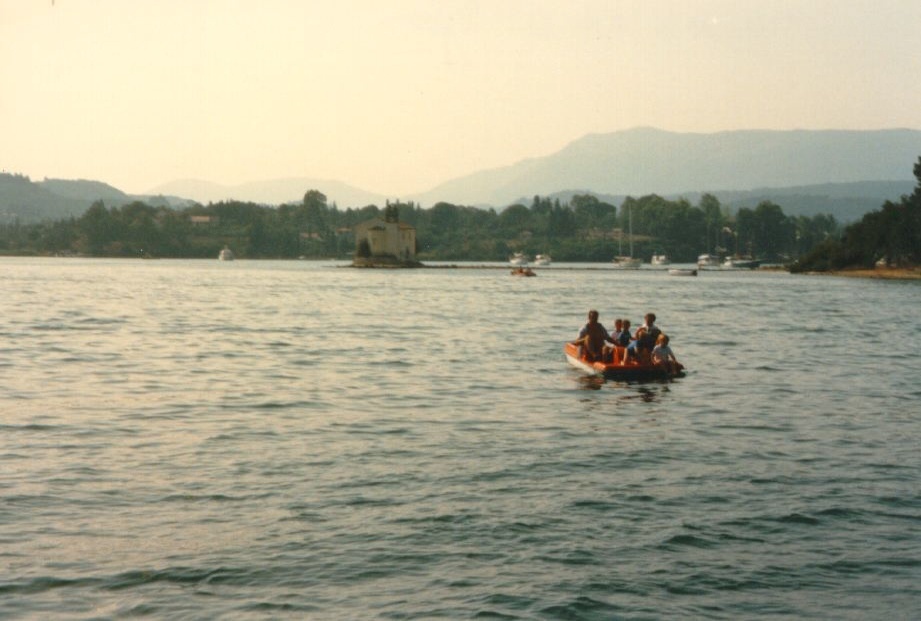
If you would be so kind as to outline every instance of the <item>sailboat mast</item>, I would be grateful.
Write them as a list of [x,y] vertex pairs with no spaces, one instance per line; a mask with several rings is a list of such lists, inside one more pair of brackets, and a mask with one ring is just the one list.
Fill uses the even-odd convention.
[[632,223],[632,209],[628,210],[629,234],[629,248],[630,258],[633,258],[633,246]]

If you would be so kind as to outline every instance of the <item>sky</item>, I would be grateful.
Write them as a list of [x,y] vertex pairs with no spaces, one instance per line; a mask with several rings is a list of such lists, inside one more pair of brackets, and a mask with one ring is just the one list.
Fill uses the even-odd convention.
[[176,179],[200,179],[228,185],[294,176],[337,180],[393,197],[427,190],[448,179],[554,153],[584,135],[648,126],[679,132],[710,132],[745,129],[921,129],[921,2],[914,0],[335,0],[0,0],[0,170],[33,178],[98,179],[129,193],[141,193]]

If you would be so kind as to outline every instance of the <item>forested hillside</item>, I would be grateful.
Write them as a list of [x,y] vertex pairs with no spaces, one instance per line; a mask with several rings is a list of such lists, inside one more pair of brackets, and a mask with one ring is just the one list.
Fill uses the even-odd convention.
[[869,268],[879,265],[895,267],[915,267],[921,265],[921,157],[913,168],[918,183],[912,194],[904,196],[897,202],[887,201],[880,209],[867,214],[858,222],[847,227],[841,237],[832,237],[826,240],[793,264],[790,270],[795,272],[839,270],[849,268]]
[[[605,262],[633,247],[635,256],[647,258],[654,252],[666,252],[676,261],[692,261],[703,251],[748,254],[772,261],[788,260],[806,253],[818,242],[838,234],[838,223],[832,216],[786,216],[781,206],[767,201],[731,214],[714,195],[704,194],[696,205],[684,200],[670,200],[654,195],[626,199],[619,208],[585,193],[566,202],[535,196],[528,205],[517,203],[500,212],[442,202],[427,210],[411,202],[395,203],[401,220],[416,227],[420,260],[503,261],[512,251],[551,254],[555,260]],[[355,251],[352,226],[382,213],[378,206],[342,210],[328,204],[324,194],[310,189],[302,202],[272,207],[240,202],[225,202],[179,210],[137,202],[121,207],[108,207],[99,200],[80,217],[62,221],[0,227],[0,252],[7,254],[72,254],[129,257],[214,257],[225,244],[241,258],[348,258]]]

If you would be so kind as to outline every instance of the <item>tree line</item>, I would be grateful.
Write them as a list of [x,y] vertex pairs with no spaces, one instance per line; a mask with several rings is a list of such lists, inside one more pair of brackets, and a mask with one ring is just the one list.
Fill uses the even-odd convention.
[[101,201],[94,202],[81,217],[26,225],[14,223],[0,226],[0,254],[74,255],[109,257],[214,258],[225,244],[239,257],[283,259],[292,258],[350,258],[355,251],[354,225],[383,214],[384,208],[397,208],[400,220],[416,227],[419,260],[464,261],[504,261],[513,252],[550,254],[557,261],[607,262],[633,247],[634,255],[648,260],[653,253],[665,253],[676,262],[692,262],[701,253],[750,255],[769,261],[791,261],[840,236],[842,228],[832,215],[786,216],[780,206],[769,201],[731,213],[714,195],[704,194],[696,205],[685,199],[669,200],[654,194],[626,200],[618,207],[589,194],[574,195],[568,202],[535,195],[529,204],[514,204],[500,211],[440,202],[428,209],[411,202],[389,202],[384,206],[340,209],[317,190],[308,190],[300,202],[271,206],[229,201],[178,209],[136,202],[120,207],[108,207]]
[[911,195],[902,196],[899,202],[886,201],[880,209],[867,214],[859,221],[845,228],[842,235],[830,238],[817,245],[791,265],[791,271],[796,272],[837,270],[854,267],[869,268],[881,265],[904,267],[921,265],[921,156],[912,169],[918,184]]

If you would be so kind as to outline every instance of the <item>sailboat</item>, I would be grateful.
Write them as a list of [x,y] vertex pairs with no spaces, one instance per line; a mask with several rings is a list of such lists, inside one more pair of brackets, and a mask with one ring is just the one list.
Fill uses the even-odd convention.
[[633,257],[632,213],[632,209],[628,211],[629,233],[629,256],[622,255],[622,230],[619,239],[619,255],[614,258],[613,262],[616,268],[623,269],[639,269],[642,263],[642,259]]

